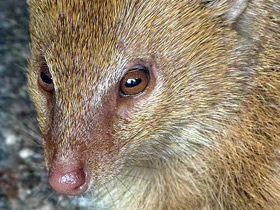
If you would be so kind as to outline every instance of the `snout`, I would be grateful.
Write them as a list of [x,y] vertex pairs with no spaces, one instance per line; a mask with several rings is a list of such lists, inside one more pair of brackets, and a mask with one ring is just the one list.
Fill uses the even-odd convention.
[[70,165],[66,163],[60,163],[62,164],[58,164],[50,170],[49,178],[49,182],[52,188],[58,193],[64,195],[72,195],[74,196],[79,195],[85,192],[89,187],[90,177],[89,173],[87,169],[81,165],[77,164],[72,164]]

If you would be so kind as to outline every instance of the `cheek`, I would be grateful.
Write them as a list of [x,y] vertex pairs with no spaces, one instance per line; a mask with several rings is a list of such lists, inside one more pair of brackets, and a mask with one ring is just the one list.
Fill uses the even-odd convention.
[[159,111],[160,106],[159,99],[157,95],[157,89],[155,89],[155,92],[132,100],[134,101],[128,100],[118,105],[116,119],[114,125],[114,129],[116,132],[116,138],[122,138],[119,140],[131,143],[133,140],[133,144],[137,144],[137,141],[141,141],[149,138],[149,137],[153,132],[153,126],[158,126],[160,123],[160,119],[158,119],[160,110]]
[[130,100],[130,98],[126,98],[122,99],[118,99],[116,110],[116,114],[119,118],[126,119],[130,117],[128,116],[130,116],[132,112],[133,114],[133,109],[135,106],[136,101]]
[[34,104],[36,108],[40,129],[43,135],[47,134],[48,131],[51,123],[52,116],[52,112],[54,101],[53,97],[49,95],[43,94],[39,87],[38,86],[38,75],[31,70],[30,71],[28,75],[28,83],[29,93]]
[[[150,84],[145,91],[141,94],[135,97],[129,97],[119,98],[117,101],[116,116],[118,117],[115,130],[119,132],[119,136],[123,136],[128,141],[132,140],[135,141],[141,141],[148,139],[150,135],[152,135],[154,126],[161,126],[162,120],[160,119],[162,114],[163,117],[169,112],[162,113],[162,111],[165,111],[167,107],[164,99],[166,91],[166,87],[164,87],[164,82],[160,76],[154,74]],[[155,75],[158,78],[155,81]]]

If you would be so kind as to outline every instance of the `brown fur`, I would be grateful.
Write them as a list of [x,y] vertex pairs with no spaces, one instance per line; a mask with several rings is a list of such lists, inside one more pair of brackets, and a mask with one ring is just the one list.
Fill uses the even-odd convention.
[[[280,127],[280,56],[280,2],[276,0],[252,0],[243,14],[234,18],[228,17],[231,6],[230,1],[214,1],[210,2],[189,0],[149,0],[103,0],[29,0],[31,17],[32,52],[28,77],[31,95],[37,108],[40,126],[44,137],[45,153],[48,168],[52,168],[56,163],[66,161],[81,162],[91,170],[93,187],[100,190],[93,192],[98,199],[97,204],[113,209],[280,209],[279,157]],[[134,99],[120,99],[117,94],[119,82],[124,72],[137,63],[144,63],[154,69],[155,85],[142,96]],[[55,94],[44,93],[37,85],[40,63],[43,56],[47,61],[55,86]]]

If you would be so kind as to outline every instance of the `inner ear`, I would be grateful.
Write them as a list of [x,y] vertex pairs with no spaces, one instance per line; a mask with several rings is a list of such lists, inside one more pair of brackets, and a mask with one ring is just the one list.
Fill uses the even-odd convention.
[[231,22],[231,23],[233,22],[244,12],[248,5],[248,1],[250,0],[201,0],[201,3],[208,7],[214,8],[215,9],[224,10],[223,16],[225,21]]
[[231,4],[229,9],[225,15],[226,20],[230,21],[234,21],[244,12],[247,7],[248,3],[248,0],[235,0],[233,1],[229,0],[230,4]]

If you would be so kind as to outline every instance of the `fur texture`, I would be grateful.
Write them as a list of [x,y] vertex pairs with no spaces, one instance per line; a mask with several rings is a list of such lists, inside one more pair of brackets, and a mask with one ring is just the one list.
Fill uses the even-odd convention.
[[[28,77],[31,96],[37,108],[40,127],[45,140],[44,145],[47,165],[50,169],[58,162],[81,162],[90,169],[93,187],[99,189],[94,192],[99,207],[115,209],[143,209],[147,210],[162,209],[280,209],[279,157],[280,127],[280,71],[280,9],[278,0],[251,0],[246,7],[239,7],[229,2],[243,2],[239,1],[149,0],[102,0],[29,0],[31,20],[32,52]],[[139,97],[121,100],[118,95],[118,84],[125,72],[134,65],[139,63],[143,63],[153,69],[156,82],[151,91]],[[54,94],[44,93],[38,86],[38,79],[43,59],[47,64],[53,79],[55,90]]]

